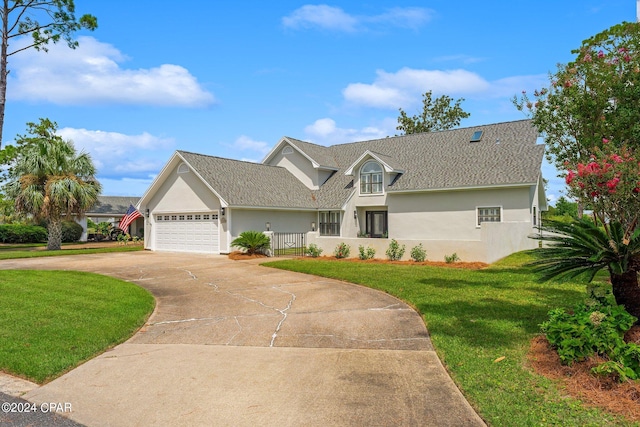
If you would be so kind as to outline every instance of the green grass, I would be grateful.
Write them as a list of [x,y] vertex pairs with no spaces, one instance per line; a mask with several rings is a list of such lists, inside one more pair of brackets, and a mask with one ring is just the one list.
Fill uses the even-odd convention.
[[0,364],[0,370],[40,383],[45,383],[111,347],[126,340],[142,326],[154,308],[155,302],[150,292],[133,284],[108,277],[90,273],[58,271],[2,270],[0,274]]
[[19,248],[12,247],[9,249],[0,249],[0,260],[24,258],[59,256],[102,253],[139,251],[144,250],[143,245],[120,245],[111,247],[86,249],[67,249],[55,251],[41,250],[31,250],[28,248],[19,247]]
[[[558,307],[569,307],[582,300],[585,294],[585,283],[538,283],[534,274],[522,265],[533,258],[530,252],[522,252],[511,256],[483,270],[469,270],[410,265],[370,264],[304,259],[285,260],[265,263],[264,265],[357,283],[392,294],[416,308],[423,317],[438,355],[465,396],[488,424],[496,426],[573,426],[636,425],[593,408],[587,408],[578,401],[568,397],[551,381],[534,373],[526,367],[526,355],[531,339],[539,333],[539,324],[546,320],[548,310]],[[505,360],[494,362],[497,358],[505,356]]]

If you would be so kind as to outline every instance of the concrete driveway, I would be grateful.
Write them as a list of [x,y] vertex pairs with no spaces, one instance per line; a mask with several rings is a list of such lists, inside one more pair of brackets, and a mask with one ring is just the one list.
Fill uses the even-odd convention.
[[440,426],[484,425],[452,382],[434,352],[423,321],[413,309],[391,296],[358,285],[263,267],[252,261],[229,261],[227,257],[170,253],[136,252],[2,261],[0,269],[64,269],[96,272],[130,281],[151,290],[157,301],[156,310],[143,329],[126,342],[45,385],[31,390],[22,397],[32,402],[71,404],[72,411],[64,415],[87,426],[214,425],[252,426],[401,425]]

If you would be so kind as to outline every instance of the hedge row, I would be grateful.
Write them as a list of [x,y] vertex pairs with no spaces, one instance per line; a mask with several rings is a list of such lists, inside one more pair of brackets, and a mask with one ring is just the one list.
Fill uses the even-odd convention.
[[46,242],[48,234],[46,229],[44,227],[33,225],[7,224],[0,224],[0,242],[5,243],[33,243]]
[[[46,228],[42,226],[34,225],[8,224],[0,224],[0,242],[5,243],[35,243],[46,242],[48,237],[48,233]],[[83,230],[82,226],[73,221],[64,221],[62,224],[62,242],[75,242],[79,240],[82,234]]]

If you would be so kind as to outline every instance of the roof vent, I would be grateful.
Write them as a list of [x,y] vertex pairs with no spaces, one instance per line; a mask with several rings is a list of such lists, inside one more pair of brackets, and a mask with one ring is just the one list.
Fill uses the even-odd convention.
[[178,167],[177,173],[179,174],[183,174],[191,172],[189,166],[185,163],[183,161]]
[[474,132],[470,140],[470,142],[479,142],[481,139],[483,135],[483,131],[481,130]]
[[282,151],[283,156],[284,155],[293,154],[293,148],[289,146],[285,146]]

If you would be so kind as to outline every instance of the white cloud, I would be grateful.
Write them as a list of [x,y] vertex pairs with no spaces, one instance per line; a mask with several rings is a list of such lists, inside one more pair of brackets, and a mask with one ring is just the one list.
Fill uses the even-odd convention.
[[370,84],[362,83],[351,83],[343,91],[344,99],[351,103],[370,107],[395,109],[419,103],[422,94],[431,89],[436,96],[444,94],[452,96],[491,98],[510,96],[520,92],[523,88],[538,87],[544,84],[546,76],[542,75],[522,76],[516,76],[501,79],[491,82],[476,73],[464,69],[448,70],[432,70],[414,69],[405,67],[394,73],[390,73],[383,70],[377,70],[374,82]]
[[173,147],[174,141],[170,138],[160,138],[145,132],[139,135],[128,135],[120,133],[95,130],[80,129],[65,127],[56,132],[64,139],[73,141],[76,149],[85,151],[91,155],[99,175],[109,175],[126,173],[136,175],[146,172],[158,172],[162,167],[170,155],[169,151]]
[[342,9],[325,5],[306,5],[301,7],[282,19],[282,23],[286,27],[297,29],[304,28],[310,28],[317,27],[332,30],[351,32],[355,31],[358,24],[358,20],[344,12]]
[[[148,69],[126,69],[120,65],[128,58],[110,44],[102,43],[91,37],[79,37],[79,47],[74,50],[69,48],[63,43],[51,46],[47,55],[31,49],[12,57],[8,96],[12,99],[35,101],[45,101],[61,105],[116,104],[191,107],[203,107],[215,102],[214,96],[203,88],[194,76],[182,66],[171,64],[164,64]],[[18,48],[26,39],[16,42]]]
[[406,8],[393,8],[379,15],[353,15],[346,13],[343,9],[322,4],[323,5],[304,5],[282,19],[282,23],[286,27],[294,29],[305,29],[318,28],[327,30],[353,33],[359,31],[378,28],[385,28],[390,26],[404,28],[416,29],[428,22],[433,15],[433,11],[423,8],[412,7]]
[[233,145],[234,148],[244,151],[251,150],[249,151],[254,151],[263,155],[269,152],[271,146],[267,143],[262,141],[258,141],[254,140],[247,136],[243,135],[237,138]]
[[312,124],[305,127],[304,131],[310,141],[320,145],[329,145],[382,138],[394,134],[395,130],[395,119],[386,119],[374,126],[370,126],[359,129],[339,128],[334,120],[330,118],[323,118],[317,120]]
[[428,9],[415,7],[401,8],[397,7],[391,9],[385,13],[379,15],[361,18],[366,22],[371,22],[400,27],[416,29],[430,21],[434,13],[433,11]]

